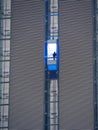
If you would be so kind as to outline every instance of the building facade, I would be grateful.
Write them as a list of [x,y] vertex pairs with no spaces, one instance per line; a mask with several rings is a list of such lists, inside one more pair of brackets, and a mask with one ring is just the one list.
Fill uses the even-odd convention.
[[[0,96],[1,94],[0,103],[0,130],[43,130],[44,120],[43,122],[44,108],[44,61],[43,57],[44,37],[44,1],[42,0],[0,0],[2,7],[2,12],[0,15],[1,19],[0,26],[0,40],[1,61],[1,75],[0,79],[1,83],[0,88]],[[98,130],[97,117],[97,86],[96,82],[97,76],[97,62],[95,62],[97,51],[96,47],[97,29],[97,19],[97,0],[59,0],[59,20],[60,48],[59,87],[59,112],[60,130]]]
[[0,129],[3,130],[8,130],[9,128],[9,92],[10,76],[10,49],[11,33],[11,0],[3,0],[5,1],[0,0]]

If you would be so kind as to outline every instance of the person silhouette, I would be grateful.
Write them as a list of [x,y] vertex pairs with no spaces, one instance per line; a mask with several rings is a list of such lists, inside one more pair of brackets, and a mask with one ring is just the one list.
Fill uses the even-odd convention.
[[56,56],[56,52],[54,52],[53,55],[53,60],[55,60]]

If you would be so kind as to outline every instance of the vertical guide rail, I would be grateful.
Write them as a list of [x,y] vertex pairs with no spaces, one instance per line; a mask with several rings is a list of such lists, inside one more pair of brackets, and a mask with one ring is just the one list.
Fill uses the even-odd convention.
[[94,130],[98,130],[98,109],[97,111],[98,107],[98,30],[97,32],[98,28],[98,24],[97,26],[98,18],[98,10],[97,12],[98,8],[97,10],[98,6],[98,0],[92,0],[93,4],[93,28],[94,26],[93,31],[94,29],[93,38],[93,47],[94,51],[93,49],[94,59]]
[[59,120],[58,113],[58,81],[56,80],[51,80],[50,83],[50,113],[49,111],[50,115],[50,130],[58,130],[59,121],[58,118]]
[[93,91],[94,89],[94,130],[97,130],[97,84],[96,75],[97,77],[96,72],[97,67],[96,64],[97,66],[96,57],[96,0],[92,0],[93,5],[92,3],[93,7],[93,52],[94,56],[93,54],[94,59],[93,57],[94,61],[93,63],[94,63],[93,67],[94,67],[93,71],[94,69],[94,76],[93,81],[94,79],[93,83],[94,87]]
[[59,7],[58,0],[44,0],[45,12],[45,32],[44,49],[44,56],[45,74],[45,78],[44,95],[44,130],[59,130],[59,28],[58,30],[59,26],[58,18],[59,16]]
[[98,130],[98,0],[93,0],[93,19],[94,31],[93,36],[94,50],[94,130]]
[[0,130],[9,130],[9,85],[10,79],[9,81],[10,69],[10,48],[11,32],[11,0],[0,0]]

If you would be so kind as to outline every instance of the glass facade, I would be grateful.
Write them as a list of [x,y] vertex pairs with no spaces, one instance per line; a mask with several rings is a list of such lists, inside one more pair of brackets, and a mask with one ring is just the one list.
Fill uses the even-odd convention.
[[50,130],[58,130],[58,122],[59,124],[58,119],[58,81],[56,80],[50,80],[50,96],[49,100],[50,104],[50,109],[49,107],[50,111],[49,114],[50,112]]
[[49,19],[50,17],[49,23],[48,27],[49,25],[49,29],[47,30],[51,30],[49,32],[49,38],[52,39],[58,39],[58,0],[50,0],[50,4],[49,2],[50,6],[49,4],[50,7],[49,11],[50,10],[49,14],[50,16]]
[[0,130],[8,130],[9,126],[8,125],[9,118],[8,120],[9,114],[9,85],[10,79],[9,81],[10,75],[9,77],[10,73],[10,48],[11,32],[11,0],[0,0]]

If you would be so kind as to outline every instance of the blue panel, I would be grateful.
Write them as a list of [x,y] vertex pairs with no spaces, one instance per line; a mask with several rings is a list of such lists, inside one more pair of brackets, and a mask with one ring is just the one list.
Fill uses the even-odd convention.
[[47,43],[45,41],[44,48],[44,63],[46,66],[47,62]]
[[57,70],[57,65],[48,65],[48,70]]

